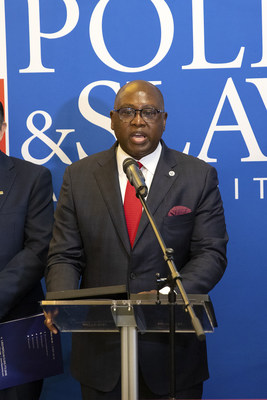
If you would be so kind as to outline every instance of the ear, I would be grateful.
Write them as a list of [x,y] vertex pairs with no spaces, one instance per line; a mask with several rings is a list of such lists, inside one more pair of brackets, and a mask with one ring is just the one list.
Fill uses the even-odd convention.
[[112,110],[110,111],[111,125],[111,129],[114,130],[114,125],[113,121],[114,111]]
[[2,139],[4,134],[7,127],[7,124],[4,122],[3,122],[1,127],[0,130],[0,142]]
[[163,127],[165,131],[166,121],[168,116],[167,112],[165,112],[163,118],[164,118],[163,121]]

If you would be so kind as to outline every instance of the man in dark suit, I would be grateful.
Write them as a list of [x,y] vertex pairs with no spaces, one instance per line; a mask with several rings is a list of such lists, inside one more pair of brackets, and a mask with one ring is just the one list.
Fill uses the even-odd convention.
[[[48,247],[52,232],[53,216],[52,188],[51,175],[46,168],[6,155],[0,151],[0,277],[0,323],[36,314],[41,312],[38,301],[44,298],[40,281],[43,276],[47,258]],[[42,381],[38,381],[0,390],[0,400],[38,400],[41,392]],[[0,142],[2,139],[6,128],[2,103],[0,101]]]
[[[158,243],[146,216],[143,211],[134,243],[130,243],[124,211],[124,202],[127,180],[122,168],[123,160],[129,156],[141,162],[148,189],[147,202],[167,246],[174,249],[174,262],[182,277],[185,290],[189,293],[207,294],[223,275],[226,265],[226,244],[228,240],[225,225],[223,208],[215,169],[202,161],[168,148],[161,139],[167,119],[162,94],[154,85],[144,81],[133,81],[121,88],[116,96],[114,108],[111,112],[111,125],[118,140],[111,149],[88,157],[75,163],[66,170],[55,216],[55,224],[49,254],[46,282],[48,291],[76,289],[82,276],[81,288],[126,284],[132,294],[156,289],[155,273],[167,276],[169,272]],[[120,399],[120,341],[119,334],[81,334],[73,334],[72,373],[81,384],[84,399]],[[168,335],[147,333],[139,336],[139,360],[140,398],[168,398],[169,387],[168,348]],[[199,342],[193,334],[176,334],[176,398],[201,398],[203,381],[208,378],[208,373],[205,343]],[[45,323],[56,333],[48,315]]]

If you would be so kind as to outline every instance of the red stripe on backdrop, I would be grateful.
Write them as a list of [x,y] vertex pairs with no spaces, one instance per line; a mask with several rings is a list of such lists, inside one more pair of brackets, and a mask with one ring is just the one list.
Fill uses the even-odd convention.
[[[0,100],[2,103],[5,108],[4,99],[4,79],[0,79]],[[6,152],[6,146],[5,133],[4,136],[1,142],[0,143],[0,150],[4,152]]]

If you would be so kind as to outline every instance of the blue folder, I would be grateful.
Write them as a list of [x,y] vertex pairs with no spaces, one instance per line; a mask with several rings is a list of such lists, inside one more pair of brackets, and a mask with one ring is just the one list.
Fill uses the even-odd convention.
[[40,314],[3,323],[0,323],[0,390],[6,388],[56,375],[63,372],[63,367],[60,334],[54,335],[44,326],[44,314]]

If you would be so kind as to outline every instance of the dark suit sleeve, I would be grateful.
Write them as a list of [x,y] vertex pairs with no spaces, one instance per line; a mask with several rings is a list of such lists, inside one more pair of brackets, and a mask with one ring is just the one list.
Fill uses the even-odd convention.
[[[14,243],[21,239],[21,245],[19,249],[5,266],[1,269],[0,276],[0,319],[6,315],[10,310],[14,306],[37,284],[43,276],[45,266],[47,258],[48,245],[51,238],[53,219],[52,184],[50,171],[41,167],[39,174],[35,176],[27,203],[27,208],[22,212],[26,215],[20,215],[21,232],[19,227],[14,233]],[[21,197],[25,193],[21,187]],[[31,179],[32,175],[27,178]]]
[[217,171],[212,167],[207,170],[204,188],[199,199],[198,206],[195,212],[195,218],[190,247],[189,261],[184,266],[181,270],[182,282],[187,293],[208,293],[216,284],[221,278],[225,270],[227,262],[226,257],[226,245],[228,240],[228,236],[226,230],[223,206],[218,186]]
[[84,254],[82,241],[75,211],[75,203],[73,198],[71,176],[70,170],[68,167],[65,172],[58,202],[55,214],[55,222],[53,230],[53,237],[50,244],[47,269],[45,274],[47,291],[53,291],[73,289],[77,289],[78,287],[80,276],[84,267]]

